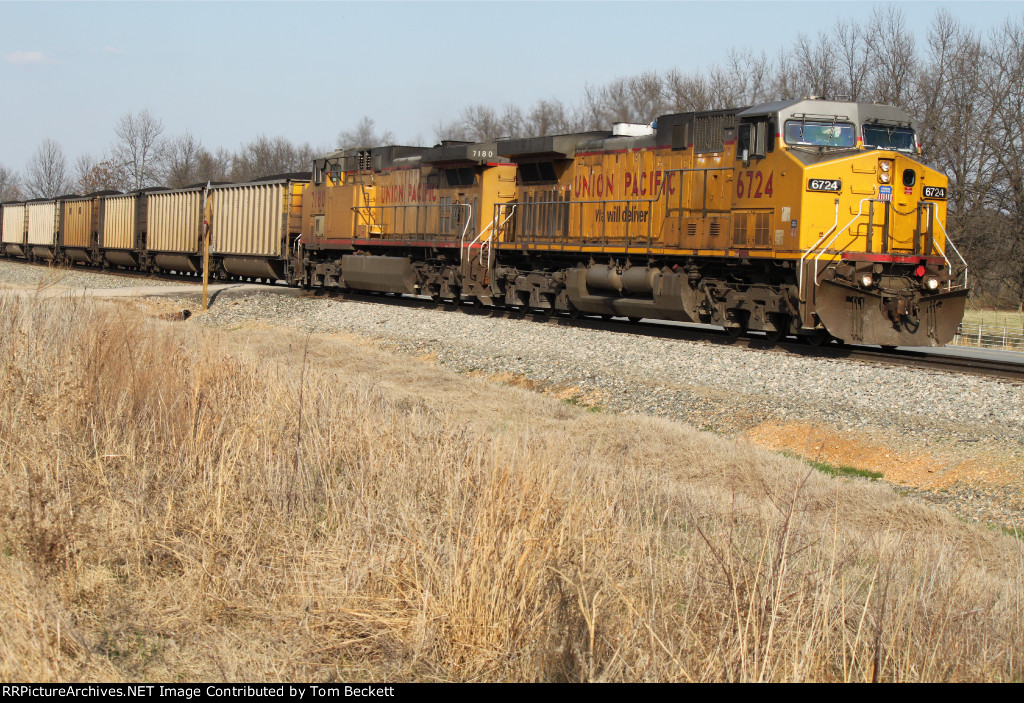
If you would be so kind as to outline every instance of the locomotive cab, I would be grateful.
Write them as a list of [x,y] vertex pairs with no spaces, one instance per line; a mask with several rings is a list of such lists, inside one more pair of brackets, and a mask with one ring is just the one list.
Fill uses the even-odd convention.
[[[944,232],[948,178],[922,163],[914,122],[898,108],[872,104],[806,100],[748,110],[738,117],[749,126],[749,158],[758,157],[757,124],[777,124],[776,144],[785,200],[796,247],[799,252],[798,277],[801,329],[807,331],[822,327],[833,337],[856,343],[868,342],[885,345],[943,345],[954,335],[966,301],[966,266]],[[801,175],[799,182],[785,177],[791,169]],[[743,159],[743,123],[737,157]]]

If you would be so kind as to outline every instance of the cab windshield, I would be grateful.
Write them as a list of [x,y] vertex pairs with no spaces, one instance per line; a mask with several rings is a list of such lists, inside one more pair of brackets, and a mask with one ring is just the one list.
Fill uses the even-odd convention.
[[854,125],[849,123],[815,121],[803,120],[788,120],[785,124],[785,142],[790,145],[799,146],[832,147],[845,148],[854,147],[856,139]]
[[905,127],[895,127],[876,124],[864,124],[863,129],[863,142],[865,147],[898,151],[906,153],[916,153],[916,142],[913,130]]

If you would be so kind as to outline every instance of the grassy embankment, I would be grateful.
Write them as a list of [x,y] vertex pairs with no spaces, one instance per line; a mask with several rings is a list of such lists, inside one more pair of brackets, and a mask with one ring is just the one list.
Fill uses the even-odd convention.
[[885,485],[827,477],[801,462],[662,420],[591,413],[530,392],[452,374],[351,339],[291,337],[275,329],[215,332],[186,323],[157,322],[125,305],[0,297],[0,680],[828,680],[1021,680],[1024,668],[1024,558],[1021,541],[962,523],[942,512],[902,500]]
[[1024,315],[1015,310],[1011,311],[986,309],[974,309],[968,308],[965,312],[963,323],[969,325],[982,325],[988,327],[998,327],[1018,331],[1024,330]]

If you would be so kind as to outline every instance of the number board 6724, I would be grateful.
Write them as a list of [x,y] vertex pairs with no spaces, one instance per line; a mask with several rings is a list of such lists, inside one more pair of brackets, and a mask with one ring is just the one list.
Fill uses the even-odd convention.
[[842,183],[841,179],[809,179],[807,187],[809,191],[824,192],[841,192],[842,188]]

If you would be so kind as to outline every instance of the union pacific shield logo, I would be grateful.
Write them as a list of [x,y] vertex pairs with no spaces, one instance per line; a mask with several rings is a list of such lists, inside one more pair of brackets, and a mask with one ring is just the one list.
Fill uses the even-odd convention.
[[885,201],[892,201],[893,197],[893,190],[891,186],[880,186],[879,191],[878,200]]

